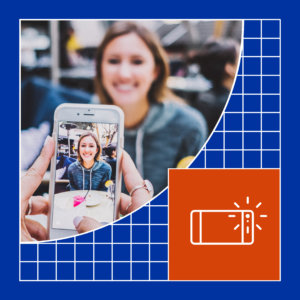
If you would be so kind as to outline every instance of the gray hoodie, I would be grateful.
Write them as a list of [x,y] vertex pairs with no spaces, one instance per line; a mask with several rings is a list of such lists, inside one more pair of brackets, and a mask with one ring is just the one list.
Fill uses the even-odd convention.
[[[187,156],[196,156],[205,142],[207,137],[207,126],[204,118],[202,114],[187,105],[170,102],[165,102],[158,104],[152,104],[148,114],[142,125],[137,130],[125,130],[125,143],[124,148],[135,162],[138,170],[143,178],[150,180],[154,187],[154,193],[157,194],[163,190],[168,184],[168,168],[175,168],[180,160]],[[123,180],[122,188],[122,192],[127,193]]]
[[69,166],[68,171],[68,175],[70,183],[70,191],[77,190],[90,190],[107,191],[107,188],[105,186],[105,182],[111,178],[111,168],[108,164],[103,161],[96,161],[91,169],[87,169],[81,165],[81,163],[77,160]]

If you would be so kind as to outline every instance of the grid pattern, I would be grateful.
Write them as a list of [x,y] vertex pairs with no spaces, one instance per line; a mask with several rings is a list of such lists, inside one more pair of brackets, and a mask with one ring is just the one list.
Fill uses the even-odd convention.
[[280,21],[244,21],[244,35],[241,59],[237,77],[230,99],[224,113],[215,130],[203,150],[190,167],[193,168],[280,168]]
[[[131,215],[123,218],[115,223],[93,232],[73,238],[36,244],[22,244],[20,250],[20,280],[149,280],[168,280],[168,191],[167,189],[155,199]],[[280,168],[280,67],[280,20],[250,20],[244,22],[244,35],[240,65],[233,91],[225,111],[214,132],[203,149],[190,167],[199,168]]]
[[168,199],[166,190],[160,196],[131,215],[123,218],[117,222],[100,230],[72,238],[57,241],[35,244],[21,244],[21,280],[168,280]]

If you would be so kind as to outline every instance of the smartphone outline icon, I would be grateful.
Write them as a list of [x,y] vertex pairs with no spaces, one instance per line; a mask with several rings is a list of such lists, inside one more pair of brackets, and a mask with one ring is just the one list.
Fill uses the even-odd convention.
[[[193,210],[190,214],[190,242],[194,245],[250,245],[254,243],[254,212],[251,210]],[[228,213],[237,213],[237,212],[241,213],[241,242],[203,242],[202,239],[202,214],[205,213],[219,213],[217,212]],[[194,224],[193,219],[193,215],[194,213],[198,213],[200,214],[199,221],[199,242],[194,242],[193,239],[193,228]],[[245,242],[245,227],[248,232],[249,229],[251,236],[251,242]],[[250,218],[251,222],[250,226],[245,226],[245,223],[246,215],[249,214],[252,216]]]

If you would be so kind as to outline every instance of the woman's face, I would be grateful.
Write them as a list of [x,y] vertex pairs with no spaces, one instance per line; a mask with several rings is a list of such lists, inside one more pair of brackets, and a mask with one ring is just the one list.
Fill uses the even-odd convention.
[[158,69],[155,64],[154,57],[146,44],[139,36],[134,33],[130,33],[113,39],[106,47],[103,53],[103,57],[101,66],[102,82],[105,89],[112,99],[115,105],[122,106],[130,104],[140,104],[148,101],[147,95],[152,83],[158,77]]
[[89,136],[87,136],[83,138],[80,143],[80,149],[79,147],[80,155],[81,157],[84,162],[89,162],[93,160],[98,151],[98,148],[96,143],[93,137]]

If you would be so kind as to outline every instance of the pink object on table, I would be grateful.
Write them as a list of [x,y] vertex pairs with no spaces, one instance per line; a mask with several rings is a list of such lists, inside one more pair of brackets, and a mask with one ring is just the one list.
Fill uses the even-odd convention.
[[75,207],[79,205],[86,200],[84,197],[80,196],[74,196],[73,199],[73,207]]

